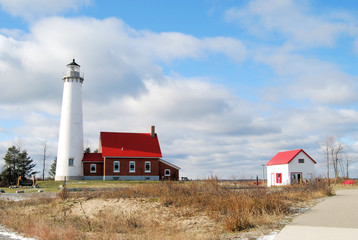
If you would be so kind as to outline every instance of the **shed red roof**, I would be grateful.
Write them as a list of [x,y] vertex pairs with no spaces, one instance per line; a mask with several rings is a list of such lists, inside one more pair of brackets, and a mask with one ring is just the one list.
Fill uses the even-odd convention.
[[266,166],[271,165],[287,164],[293,160],[300,152],[302,152],[306,155],[316,164],[316,162],[302,149],[296,149],[298,150],[285,151],[277,153],[270,161],[266,163]]
[[103,161],[102,154],[100,153],[84,153],[84,156],[83,161],[92,162],[98,162]]
[[102,149],[102,156],[105,157],[149,157],[158,158],[162,157],[161,151],[158,139],[156,134],[153,138],[150,133],[130,133],[108,132],[100,132],[100,142]]

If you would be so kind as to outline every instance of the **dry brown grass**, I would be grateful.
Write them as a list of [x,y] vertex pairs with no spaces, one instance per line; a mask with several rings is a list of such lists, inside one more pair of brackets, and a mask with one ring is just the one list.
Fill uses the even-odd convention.
[[202,182],[179,183],[175,182],[164,182],[160,184],[142,184],[119,190],[114,189],[102,191],[70,193],[65,190],[55,199],[41,199],[18,202],[11,202],[1,201],[0,206],[1,224],[30,236],[36,236],[40,239],[179,239],[219,239],[231,232],[237,232],[263,226],[275,226],[285,215],[290,214],[290,209],[308,200],[329,195],[332,191],[323,184],[274,188],[238,188],[235,184],[223,183],[213,178]]

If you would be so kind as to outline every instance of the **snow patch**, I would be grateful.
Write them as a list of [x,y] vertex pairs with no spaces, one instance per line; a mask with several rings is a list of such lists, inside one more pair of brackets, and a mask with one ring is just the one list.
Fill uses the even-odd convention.
[[27,238],[20,235],[7,229],[2,226],[0,226],[0,237],[2,240],[1,236],[4,236],[10,238],[8,239],[23,240],[36,240],[33,238]]

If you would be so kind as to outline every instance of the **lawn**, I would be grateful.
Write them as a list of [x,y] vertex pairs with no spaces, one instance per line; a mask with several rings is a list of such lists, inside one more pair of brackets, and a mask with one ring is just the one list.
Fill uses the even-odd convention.
[[[66,187],[69,188],[119,188],[128,187],[134,185],[148,183],[152,183],[154,184],[159,182],[157,181],[114,181],[92,180],[88,181],[82,180],[78,181],[66,181]],[[60,186],[63,186],[64,182],[62,181],[44,180],[46,181],[37,181],[39,188],[24,187],[11,189],[7,188],[1,188],[7,193],[14,193],[19,190],[24,190],[24,192],[36,192],[41,189],[46,193],[52,193],[60,191]]]

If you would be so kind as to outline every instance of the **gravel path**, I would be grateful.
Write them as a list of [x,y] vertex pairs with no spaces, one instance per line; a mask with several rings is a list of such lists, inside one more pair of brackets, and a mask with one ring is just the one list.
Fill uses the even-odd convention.
[[32,198],[56,197],[56,193],[1,193],[0,195],[0,199],[5,200],[15,201],[19,201]]

